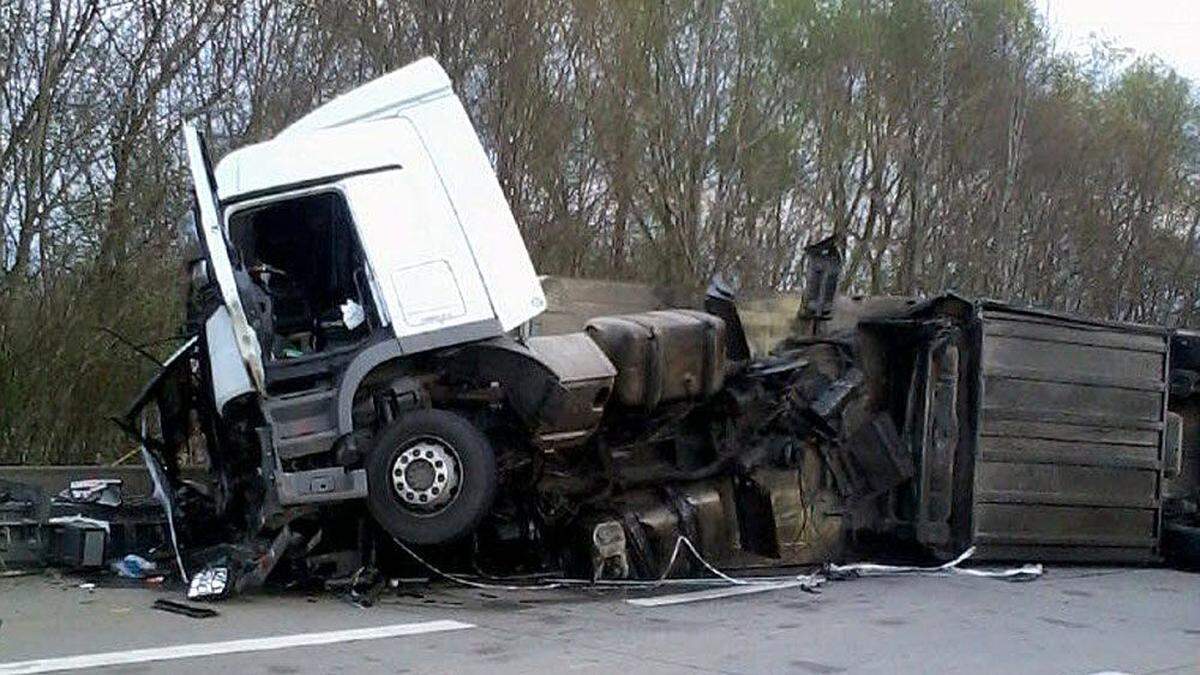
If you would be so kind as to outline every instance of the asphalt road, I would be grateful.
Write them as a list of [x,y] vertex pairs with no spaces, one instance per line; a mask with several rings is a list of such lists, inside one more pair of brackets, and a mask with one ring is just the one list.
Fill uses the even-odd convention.
[[827,584],[818,596],[793,587],[750,595],[653,607],[632,605],[627,600],[678,592],[674,590],[629,592],[546,591],[496,592],[444,587],[405,587],[367,610],[331,596],[255,595],[215,605],[219,617],[198,620],[149,609],[154,598],[179,596],[150,589],[77,588],[78,580],[35,577],[0,579],[0,672],[44,672],[50,668],[124,659],[124,664],[98,668],[96,672],[249,673],[393,673],[624,672],[818,673],[1174,673],[1200,672],[1200,575],[1161,569],[1050,568],[1040,580],[1018,583],[987,579],[914,577],[861,579]]

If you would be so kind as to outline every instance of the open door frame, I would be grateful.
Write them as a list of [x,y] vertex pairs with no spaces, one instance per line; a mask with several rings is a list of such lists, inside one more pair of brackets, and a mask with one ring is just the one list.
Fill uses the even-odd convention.
[[210,269],[218,285],[223,301],[230,315],[238,351],[248,370],[255,388],[261,395],[265,395],[265,377],[262,354],[258,338],[248,320],[238,292],[226,238],[221,224],[219,202],[213,170],[204,137],[191,123],[184,125],[184,135],[199,214],[199,230],[205,249]]

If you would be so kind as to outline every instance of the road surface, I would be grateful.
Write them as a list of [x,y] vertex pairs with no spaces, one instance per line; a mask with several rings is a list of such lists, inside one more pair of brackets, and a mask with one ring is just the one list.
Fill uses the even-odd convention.
[[79,579],[40,576],[0,579],[0,672],[44,672],[110,663],[93,671],[107,673],[478,673],[559,672],[878,673],[1200,673],[1200,575],[1161,569],[1048,568],[1044,578],[1021,583],[959,577],[872,578],[830,583],[817,596],[795,587],[719,599],[652,606],[633,605],[628,600],[678,594],[676,589],[631,592],[570,590],[498,592],[453,587],[403,587],[366,610],[334,596],[256,595],[216,604],[219,617],[198,620],[150,609],[155,598],[179,599],[178,594],[145,588],[78,588]]

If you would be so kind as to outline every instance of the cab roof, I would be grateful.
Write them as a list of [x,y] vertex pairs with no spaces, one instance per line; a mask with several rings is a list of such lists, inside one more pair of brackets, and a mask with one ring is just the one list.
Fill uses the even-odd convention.
[[379,121],[395,117],[401,110],[453,94],[449,77],[433,58],[424,58],[348,92],[319,107],[285,129],[269,141],[242,147],[226,155],[215,168],[218,196],[222,201],[247,199],[258,194],[274,192],[403,164],[403,156],[397,156],[395,147],[380,140],[387,138]]

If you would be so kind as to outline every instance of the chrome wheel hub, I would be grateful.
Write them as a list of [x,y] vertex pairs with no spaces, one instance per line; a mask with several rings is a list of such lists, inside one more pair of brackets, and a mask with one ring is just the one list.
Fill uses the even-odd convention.
[[393,485],[397,495],[402,502],[417,511],[430,512],[441,509],[457,495],[460,482],[460,470],[456,452],[438,439],[420,439],[401,453],[394,462],[392,468]]

